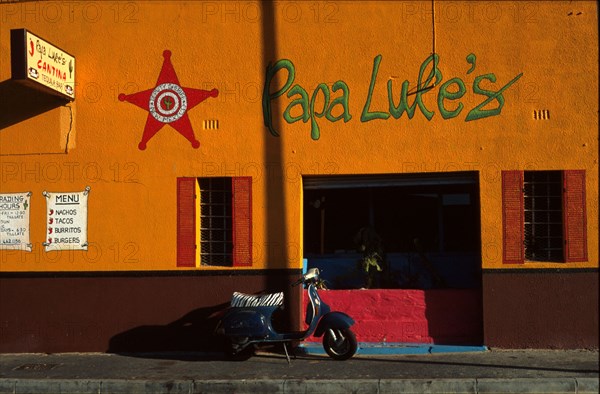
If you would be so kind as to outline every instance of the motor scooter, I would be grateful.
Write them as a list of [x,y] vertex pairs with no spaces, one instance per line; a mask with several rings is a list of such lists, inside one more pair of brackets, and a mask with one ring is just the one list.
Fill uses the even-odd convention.
[[323,347],[327,354],[335,360],[345,360],[351,358],[357,351],[357,341],[355,335],[350,328],[355,321],[345,313],[334,311],[320,299],[317,289],[320,271],[316,268],[312,268],[291,286],[302,284],[307,288],[309,302],[307,305],[305,321],[308,327],[305,331],[291,332],[277,332],[273,324],[273,315],[283,307],[283,292],[263,295],[249,295],[235,292],[232,297],[231,304],[217,325],[216,333],[228,338],[230,355],[234,358],[243,359],[251,356],[258,344],[282,343],[289,363],[289,355],[286,345],[293,341],[301,341],[312,335],[319,337],[323,336]]

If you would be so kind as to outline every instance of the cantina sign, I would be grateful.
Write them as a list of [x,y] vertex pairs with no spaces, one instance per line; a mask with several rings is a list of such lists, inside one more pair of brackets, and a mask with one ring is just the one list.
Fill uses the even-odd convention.
[[12,79],[19,81],[71,100],[75,100],[75,57],[25,29],[11,30]]
[[[481,99],[473,108],[466,108],[460,100],[469,90],[462,78],[454,77],[445,81],[441,71],[438,67],[440,60],[438,54],[433,54],[424,60],[420,67],[416,85],[412,87],[406,79],[399,88],[394,89],[391,79],[387,81],[387,92],[388,104],[387,108],[373,108],[371,103],[378,80],[378,74],[383,55],[377,55],[374,59],[368,93],[364,99],[359,121],[366,122],[378,119],[385,120],[390,118],[399,119],[405,114],[410,120],[419,111],[428,121],[434,117],[435,111],[423,102],[424,95],[436,96],[438,112],[443,119],[456,118],[462,114],[466,122],[499,115],[505,103],[503,93],[512,85],[520,79],[523,73],[517,75],[507,82],[499,82],[492,90],[486,89],[482,85],[496,84],[497,78],[493,72],[476,76],[470,90]],[[264,124],[272,135],[279,136],[279,132],[273,125],[272,102],[284,94],[290,101],[282,115],[284,120],[289,124],[301,121],[305,123],[310,122],[311,138],[317,141],[320,137],[319,119],[324,118],[330,122],[344,121],[348,122],[354,117],[350,110],[350,89],[346,82],[339,80],[330,87],[324,83],[319,83],[310,96],[304,87],[294,83],[296,70],[291,60],[283,59],[267,67],[262,99],[262,104]],[[281,88],[271,86],[280,70],[287,70],[287,80]],[[470,53],[466,58],[468,70],[466,74],[472,73],[476,67],[476,56]],[[317,98],[320,104],[316,105]]]

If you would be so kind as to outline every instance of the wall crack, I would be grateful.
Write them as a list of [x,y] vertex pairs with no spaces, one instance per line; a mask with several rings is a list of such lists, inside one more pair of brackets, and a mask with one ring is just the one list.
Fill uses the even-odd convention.
[[65,107],[69,109],[69,115],[70,119],[69,124],[69,129],[67,133],[65,146],[64,153],[68,155],[69,144],[71,133],[73,130],[73,108],[69,105],[65,105]]

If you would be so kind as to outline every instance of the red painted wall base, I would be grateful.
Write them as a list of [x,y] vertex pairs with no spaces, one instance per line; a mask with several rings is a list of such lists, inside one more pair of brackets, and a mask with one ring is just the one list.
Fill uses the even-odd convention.
[[[482,296],[479,289],[458,290],[446,289],[442,290],[323,290],[319,293],[323,301],[331,307],[332,311],[345,312],[355,320],[353,328],[359,342],[378,342],[427,343],[462,345],[483,345],[483,335]],[[308,301],[305,291],[304,298],[304,308]],[[321,340],[313,337],[310,341]]]

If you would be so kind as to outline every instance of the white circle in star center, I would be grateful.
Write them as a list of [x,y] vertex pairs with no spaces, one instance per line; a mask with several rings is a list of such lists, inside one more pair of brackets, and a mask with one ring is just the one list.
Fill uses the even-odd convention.
[[[149,104],[149,111],[155,119],[163,123],[170,123],[179,119],[184,115],[187,109],[187,98],[182,88],[176,84],[170,83],[166,83],[158,86],[154,89],[150,97]],[[172,98],[174,102],[172,107],[165,108],[163,100],[167,97]]]

